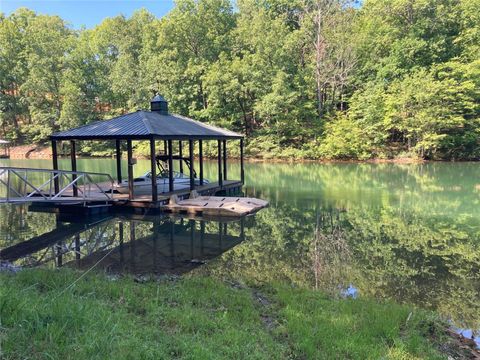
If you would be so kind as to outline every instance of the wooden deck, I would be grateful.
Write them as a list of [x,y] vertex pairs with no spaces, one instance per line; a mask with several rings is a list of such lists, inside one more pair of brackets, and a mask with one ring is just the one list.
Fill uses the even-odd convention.
[[195,193],[192,193],[192,196],[184,200],[178,200],[174,195],[170,200],[168,204],[162,206],[163,211],[182,214],[203,215],[211,216],[240,217],[254,213],[268,206],[268,202],[264,200],[252,198],[240,197],[214,196],[199,196]]
[[[152,199],[150,195],[141,195],[135,196],[133,200],[128,200],[128,194],[112,194],[115,200],[114,205],[119,206],[141,207],[158,208],[169,203],[169,201],[172,195],[176,195],[180,199],[187,199],[190,195],[190,189],[183,189],[181,190],[176,190],[172,192],[160,193],[158,195],[158,199],[157,203],[152,202]],[[214,195],[219,192],[224,192],[227,194],[237,192],[241,190],[242,182],[238,180],[225,180],[221,186],[216,182],[214,182],[200,186],[195,187],[196,192],[201,195]]]
[[[99,187],[112,198],[107,199],[100,189],[87,191],[82,186],[79,186],[79,193],[86,191],[87,195],[87,200],[80,196],[73,196],[73,188],[64,192],[62,197],[54,201],[37,196],[28,200],[34,204],[33,208],[38,211],[43,206],[51,208],[54,207],[59,209],[59,212],[74,212],[80,207],[89,211],[94,208],[98,209],[108,207],[113,207],[119,210],[132,208],[135,209],[150,209],[165,210],[165,206],[169,204],[171,196],[175,196],[179,200],[189,199],[190,195],[190,189],[184,189],[158,194],[158,201],[155,203],[150,195],[137,195],[131,201],[128,197],[128,194],[110,193],[110,184],[106,183],[98,183]],[[195,191],[200,195],[205,196],[210,196],[218,194],[227,195],[238,194],[242,187],[242,182],[238,180],[225,180],[221,186],[216,182],[211,183],[195,187]],[[19,198],[18,203],[26,202],[24,198]],[[10,198],[9,202],[14,203],[18,201]]]

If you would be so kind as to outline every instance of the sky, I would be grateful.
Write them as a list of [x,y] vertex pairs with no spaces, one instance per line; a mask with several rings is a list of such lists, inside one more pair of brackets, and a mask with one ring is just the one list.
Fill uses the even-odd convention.
[[74,29],[80,29],[83,25],[87,28],[91,28],[100,23],[107,17],[112,17],[122,14],[128,17],[137,9],[145,8],[156,16],[160,17],[168,13],[173,7],[174,0],[0,0],[0,11],[8,15],[21,7],[26,7],[40,14],[57,15],[68,22]]

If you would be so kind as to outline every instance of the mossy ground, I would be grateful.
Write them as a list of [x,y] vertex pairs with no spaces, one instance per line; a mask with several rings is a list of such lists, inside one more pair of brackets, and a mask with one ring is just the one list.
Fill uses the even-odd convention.
[[405,306],[362,299],[334,299],[319,292],[276,285],[260,289],[237,286],[214,278],[194,276],[176,279],[138,283],[129,277],[112,280],[102,274],[89,274],[76,281],[80,273],[64,269],[60,271],[44,270],[25,270],[15,274],[0,274],[0,317],[1,355],[3,359],[240,359],[387,359],[442,358],[430,336],[438,323],[433,314]]

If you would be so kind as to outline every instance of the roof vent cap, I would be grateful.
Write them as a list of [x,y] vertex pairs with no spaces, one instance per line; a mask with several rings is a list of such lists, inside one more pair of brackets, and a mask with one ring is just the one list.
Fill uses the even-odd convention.
[[151,107],[150,109],[152,112],[156,112],[164,115],[168,115],[168,103],[165,99],[164,97],[159,94],[158,94],[153,97],[153,98],[150,103]]

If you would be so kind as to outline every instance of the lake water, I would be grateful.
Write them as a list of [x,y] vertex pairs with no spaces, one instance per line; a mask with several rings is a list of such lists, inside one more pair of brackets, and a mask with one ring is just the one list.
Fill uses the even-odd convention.
[[[415,304],[422,308],[434,309],[451,319],[459,327],[479,329],[480,322],[480,163],[432,163],[415,165],[377,164],[282,164],[246,163],[245,194],[270,201],[271,206],[252,217],[233,222],[198,221],[160,216],[134,216],[126,214],[116,217],[97,218],[80,221],[76,218],[62,218],[53,214],[29,212],[27,206],[0,206],[0,247],[3,260],[8,260],[12,267],[48,266],[69,266],[85,269],[95,266],[96,270],[114,273],[129,272],[141,277],[203,274],[258,284],[276,281],[291,283],[302,287],[317,288],[336,296],[366,296]],[[79,159],[78,170],[115,173],[115,162],[109,159]],[[0,165],[51,168],[48,160],[0,160]],[[135,167],[135,174],[140,175],[148,169],[149,161],[140,161]],[[216,178],[215,163],[206,163],[206,178]],[[228,171],[231,178],[239,178],[238,164],[232,162]],[[60,163],[68,170],[68,160]]]

